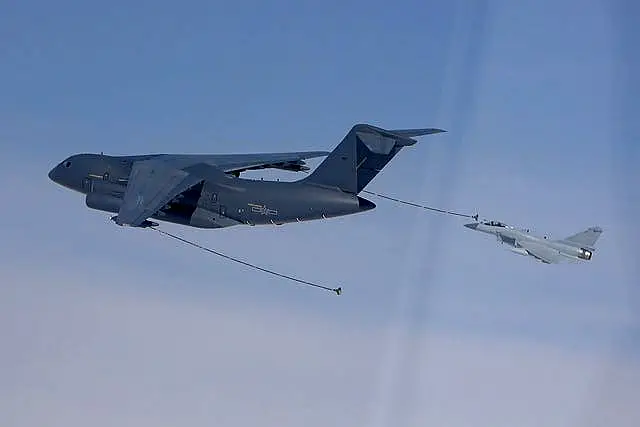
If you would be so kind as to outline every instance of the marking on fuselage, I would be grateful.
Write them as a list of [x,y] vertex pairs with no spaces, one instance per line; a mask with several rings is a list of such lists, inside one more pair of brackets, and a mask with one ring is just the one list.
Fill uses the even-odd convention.
[[256,204],[250,203],[246,204],[251,207],[251,212],[253,213],[257,213],[263,215],[267,215],[274,216],[278,215],[278,211],[274,209],[269,208],[265,205]]

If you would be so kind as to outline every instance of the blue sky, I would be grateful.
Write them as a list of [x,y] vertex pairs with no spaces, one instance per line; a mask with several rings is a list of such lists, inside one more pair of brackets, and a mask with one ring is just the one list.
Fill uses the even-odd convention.
[[[640,330],[637,255],[632,251],[638,239],[638,86],[633,3],[560,1],[528,2],[376,2],[294,2],[111,2],[104,7],[77,1],[27,1],[5,5],[0,18],[0,142],[3,164],[0,174],[7,210],[0,228],[0,336],[4,336],[0,364],[0,424],[5,425],[93,425],[212,425],[301,425],[351,424],[418,426],[430,421],[444,425],[583,425],[585,421],[637,426],[640,414],[633,398],[640,390]],[[264,266],[331,285],[341,283],[346,293],[339,298],[249,271],[144,230],[120,229],[108,220],[109,215],[85,209],[83,199],[46,180],[49,168],[77,151],[134,154],[152,152],[225,153],[332,149],[356,121],[392,128],[432,126],[449,130],[400,153],[367,189],[444,208],[466,211],[562,237],[596,224],[606,229],[592,264],[547,267],[499,248],[493,239],[467,231],[459,218],[439,216],[373,199],[379,208],[363,215],[299,225],[202,231],[166,225],[169,230]],[[268,173],[261,176],[296,180],[296,175]]]

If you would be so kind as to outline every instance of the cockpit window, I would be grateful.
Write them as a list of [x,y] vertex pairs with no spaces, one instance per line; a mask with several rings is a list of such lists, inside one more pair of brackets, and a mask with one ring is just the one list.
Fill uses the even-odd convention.
[[506,227],[506,225],[500,222],[494,221],[486,221],[482,223],[485,225],[497,227]]
[[66,161],[65,163],[64,161],[64,166],[65,168],[69,168],[71,166],[71,162],[70,161]]

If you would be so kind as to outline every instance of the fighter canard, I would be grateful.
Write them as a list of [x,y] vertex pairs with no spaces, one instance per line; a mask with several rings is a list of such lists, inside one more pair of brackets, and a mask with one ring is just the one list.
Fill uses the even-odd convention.
[[[158,226],[148,218],[200,228],[221,228],[241,224],[254,225],[287,223],[348,215],[371,210],[377,205],[358,195],[402,148],[416,143],[415,137],[443,132],[445,130],[429,128],[419,129],[387,130],[367,124],[356,124],[346,135],[332,152],[318,151],[216,155],[152,154],[129,156],[112,156],[100,154],[78,154],[67,158],[49,172],[49,178],[57,184],[86,195],[85,203],[90,208],[118,214],[111,218],[119,225],[138,227]],[[249,170],[272,168],[296,171],[309,171],[304,159],[326,156],[322,163],[305,178],[291,182],[282,182],[241,178],[240,173]]]
[[508,245],[509,249],[518,254],[531,256],[544,263],[553,264],[565,261],[574,262],[591,260],[595,251],[594,245],[603,231],[601,227],[595,226],[563,239],[556,240],[550,239],[545,236],[541,237],[531,234],[529,230],[516,228],[497,221],[482,221],[466,224],[464,226],[470,229],[490,234],[495,234],[500,243]]

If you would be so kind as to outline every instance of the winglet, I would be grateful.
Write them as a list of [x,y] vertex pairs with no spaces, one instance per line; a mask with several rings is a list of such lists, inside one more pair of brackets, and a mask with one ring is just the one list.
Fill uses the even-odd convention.
[[369,124],[356,124],[353,129],[358,132],[375,133],[381,136],[395,139],[397,144],[403,146],[412,145],[416,143],[415,137],[446,132],[446,130],[435,128],[423,128],[401,129],[392,129],[394,130],[385,129]]
[[409,138],[428,135],[432,134],[448,132],[446,130],[435,128],[424,128],[422,129],[404,129],[388,130],[389,133],[402,137],[409,137]]

